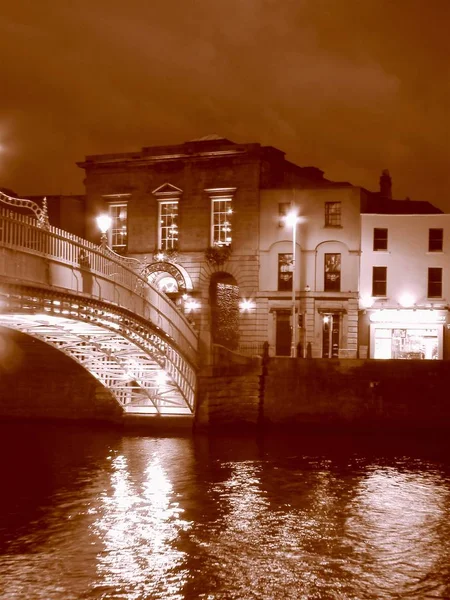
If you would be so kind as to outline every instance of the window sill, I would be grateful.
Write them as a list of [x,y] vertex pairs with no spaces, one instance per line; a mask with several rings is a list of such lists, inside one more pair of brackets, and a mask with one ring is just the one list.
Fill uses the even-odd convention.
[[344,227],[341,225],[329,225],[325,224],[324,227],[326,229],[341,229]]

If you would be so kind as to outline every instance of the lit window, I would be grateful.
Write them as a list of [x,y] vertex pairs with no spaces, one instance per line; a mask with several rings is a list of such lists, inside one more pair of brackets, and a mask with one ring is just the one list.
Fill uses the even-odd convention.
[[436,267],[428,268],[428,298],[442,298],[442,268]]
[[384,266],[380,267],[373,267],[372,290],[372,296],[377,297],[385,297],[387,292],[387,267]]
[[388,229],[384,228],[374,228],[373,241],[373,251],[382,251],[388,249]]
[[161,201],[159,204],[159,247],[163,250],[175,249],[178,245],[178,200],[171,200],[169,201]]
[[293,253],[282,253],[278,255],[278,291],[292,291],[293,271]]
[[228,197],[221,197],[219,198],[212,198],[212,245],[223,246],[231,245],[232,240],[232,216],[233,212],[232,207],[232,199]]
[[324,291],[340,291],[341,277],[341,254],[329,253],[324,254]]
[[428,252],[443,252],[443,229],[431,228],[429,230],[429,239]]
[[117,252],[123,252],[127,246],[127,203],[123,203],[119,204],[109,204],[109,215],[111,218],[111,226],[109,232],[109,242],[112,249]]
[[325,227],[341,227],[341,202],[325,202]]

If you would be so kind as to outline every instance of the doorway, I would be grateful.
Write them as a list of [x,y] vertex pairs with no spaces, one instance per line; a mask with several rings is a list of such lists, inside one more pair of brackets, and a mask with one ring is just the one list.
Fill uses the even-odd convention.
[[291,350],[291,312],[287,310],[276,310],[276,345],[275,352],[277,356],[290,356]]
[[322,358],[339,358],[340,322],[340,313],[327,313],[323,315],[322,353]]

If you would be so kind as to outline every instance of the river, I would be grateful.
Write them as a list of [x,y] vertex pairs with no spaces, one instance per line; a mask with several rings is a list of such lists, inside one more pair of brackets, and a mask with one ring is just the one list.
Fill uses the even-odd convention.
[[292,437],[154,437],[123,435],[120,431],[37,423],[0,423],[1,488],[0,503],[0,598],[9,600],[144,599],[184,600],[189,599],[220,600],[450,598],[450,455],[446,440],[315,435]]

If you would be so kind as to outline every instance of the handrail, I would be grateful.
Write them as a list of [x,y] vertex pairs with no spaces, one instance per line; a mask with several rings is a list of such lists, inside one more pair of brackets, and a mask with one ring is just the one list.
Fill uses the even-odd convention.
[[46,196],[43,199],[42,204],[42,208],[36,203],[28,199],[13,197],[0,191],[0,201],[15,208],[25,208],[30,210],[35,214],[39,227],[48,229],[49,225]]
[[[140,316],[148,318],[147,313],[154,313],[156,318],[151,318],[155,325],[175,341],[183,352],[192,359],[198,349],[198,335],[187,319],[163,293],[154,285],[148,282],[137,270],[141,263],[136,259],[131,259],[117,255],[109,248],[103,248],[78,236],[52,226],[45,229],[39,226],[39,222],[34,218],[0,207],[0,245],[13,249],[19,249],[25,252],[38,255],[80,269],[82,273],[87,271],[95,275],[99,275],[139,297],[145,305]],[[130,306],[120,305],[136,312],[136,305],[130,302]],[[109,299],[111,303],[118,304],[114,299]]]

